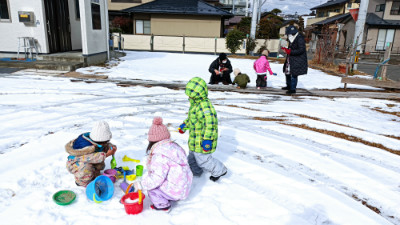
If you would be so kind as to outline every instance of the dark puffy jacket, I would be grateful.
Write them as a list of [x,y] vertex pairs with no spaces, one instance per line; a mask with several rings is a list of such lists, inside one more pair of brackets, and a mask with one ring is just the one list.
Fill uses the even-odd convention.
[[220,65],[225,68],[228,68],[228,70],[224,72],[231,74],[233,70],[229,59],[226,60],[228,61],[224,64],[222,64],[219,60],[219,58],[217,58],[217,59],[213,61],[210,65],[209,70],[210,73],[213,73],[215,69],[218,70],[219,70]]
[[291,75],[297,76],[299,75],[303,75],[307,74],[308,68],[308,63],[307,58],[305,41],[303,36],[299,33],[293,42],[294,43],[290,43],[288,48],[291,49],[290,55],[287,56],[283,67],[283,71],[285,74],[285,70],[288,59],[289,58],[290,71]]

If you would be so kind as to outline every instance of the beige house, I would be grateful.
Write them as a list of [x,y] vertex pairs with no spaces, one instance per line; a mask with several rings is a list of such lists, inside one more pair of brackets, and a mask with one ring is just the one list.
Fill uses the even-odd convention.
[[108,7],[109,11],[119,11],[128,8],[136,6],[149,2],[154,1],[152,0],[108,0]]
[[359,8],[359,0],[330,0],[325,3],[314,7],[309,10],[316,10],[316,16],[315,18],[311,18],[307,20],[307,26],[311,26],[315,23],[325,20],[331,17],[343,14],[349,13],[349,9]]
[[224,33],[224,20],[233,17],[233,14],[202,1],[194,0],[155,0],[150,2],[126,9],[122,11],[130,14],[133,19],[133,33],[137,35],[145,35],[174,36],[199,37],[223,37]]
[[364,50],[366,52],[370,52],[383,51],[389,43],[393,43],[392,48],[392,53],[396,54],[400,53],[400,1],[396,0],[370,0],[366,22],[366,30],[364,40],[366,43]]

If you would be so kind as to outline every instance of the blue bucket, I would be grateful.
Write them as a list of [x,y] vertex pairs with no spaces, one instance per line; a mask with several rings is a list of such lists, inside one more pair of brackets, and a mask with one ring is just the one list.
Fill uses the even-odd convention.
[[101,175],[87,185],[86,192],[87,198],[97,203],[101,203],[102,201],[106,201],[110,199],[113,195],[114,191],[114,186],[112,181],[109,177],[102,175]]

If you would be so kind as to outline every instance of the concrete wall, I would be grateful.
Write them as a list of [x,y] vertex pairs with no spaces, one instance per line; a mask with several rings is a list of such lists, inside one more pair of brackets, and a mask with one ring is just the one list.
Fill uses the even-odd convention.
[[[47,37],[45,27],[45,19],[44,5],[42,0],[10,0],[9,2],[8,0],[9,6],[11,22],[0,21],[0,52],[17,52],[18,46],[18,37],[24,37],[28,36],[33,37],[37,40],[38,47],[39,49],[39,53],[48,53],[47,42]],[[34,12],[35,19],[35,23],[27,25],[19,22],[18,17],[18,11],[30,11]]]
[[390,15],[390,9],[391,11],[393,1],[389,0],[387,2],[386,0],[386,5],[383,19],[386,20],[400,20],[400,15]]
[[79,0],[80,8],[81,25],[82,39],[82,51],[84,56],[86,56],[101,53],[107,51],[108,37],[106,37],[108,32],[106,26],[108,23],[106,16],[106,6],[103,1],[98,1],[100,2],[101,22],[101,30],[94,30],[92,27],[91,1],[87,0]]
[[[221,37],[221,18],[218,16],[202,16],[180,15],[169,15],[163,14],[142,15],[139,14],[134,16],[134,20],[138,19],[150,18],[151,22],[151,33],[155,35],[172,36],[179,36],[204,37]],[[134,21],[134,27],[136,22]]]
[[369,28],[368,31],[367,36],[367,40],[368,40],[366,44],[365,51],[370,52],[376,51],[375,48],[377,42],[378,34],[379,29],[377,28]]
[[342,36],[340,41],[344,41],[341,43],[340,48],[341,49],[342,49],[346,47],[351,45],[353,43],[355,28],[355,23],[353,19],[351,19],[343,26],[342,30],[345,30],[347,35],[343,36],[343,40],[342,40]]
[[[185,39],[181,36],[154,36],[153,49],[154,51],[191,52],[207,53],[222,52],[229,53],[229,51],[226,47],[226,42],[224,38],[215,38],[193,37],[185,37]],[[123,47],[128,50],[151,50],[151,35],[131,35],[123,34],[122,36],[125,42]],[[272,52],[278,52],[279,46],[279,39],[272,39],[268,40],[260,39],[255,40],[257,43],[255,51],[256,53],[260,47],[264,45]],[[245,54],[245,49],[241,48],[236,54]],[[118,47],[116,41],[114,43],[114,47]],[[185,43],[185,47],[183,50],[183,41]]]
[[117,11],[128,8],[136,6],[149,2],[154,1],[152,0],[135,0],[137,1],[132,0],[132,2],[136,2],[137,3],[132,3],[116,2],[112,2],[112,0],[108,0],[108,6],[109,10]]
[[71,40],[72,50],[77,50],[82,49],[82,45],[81,26],[81,22],[79,18],[77,18],[76,13],[76,9],[75,0],[68,0],[69,11],[71,30]]

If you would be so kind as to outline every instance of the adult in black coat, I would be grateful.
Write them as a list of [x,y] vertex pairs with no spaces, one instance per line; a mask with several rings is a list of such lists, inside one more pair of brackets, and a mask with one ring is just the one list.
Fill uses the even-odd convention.
[[283,67],[283,71],[286,77],[286,86],[281,89],[288,90],[286,94],[292,94],[296,93],[296,89],[299,75],[303,75],[307,74],[308,68],[308,62],[307,58],[305,41],[303,35],[299,33],[295,26],[291,25],[286,30],[286,34],[288,35],[289,43],[288,48],[281,47],[286,52],[287,56]]
[[225,85],[233,84],[232,83],[230,75],[233,72],[232,67],[230,62],[225,53],[220,53],[218,58],[212,62],[209,68],[209,72],[211,73],[210,81],[209,84],[218,84],[219,82],[223,82],[224,86]]

